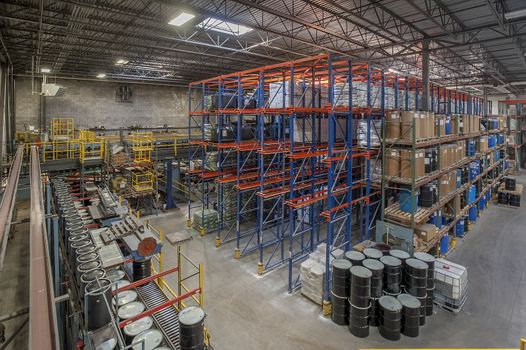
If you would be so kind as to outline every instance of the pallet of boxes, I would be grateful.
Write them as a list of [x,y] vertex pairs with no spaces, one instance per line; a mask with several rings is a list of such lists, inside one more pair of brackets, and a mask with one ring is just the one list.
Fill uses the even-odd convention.
[[523,184],[516,184],[516,178],[511,176],[507,176],[501,184],[498,189],[498,204],[518,208],[516,207],[520,207],[521,197],[523,190]]
[[[322,305],[325,285],[326,257],[326,243],[320,243],[314,252],[310,253],[308,259],[301,263],[300,268],[301,294],[318,305]],[[338,249],[330,256],[339,256],[343,255],[343,251]]]

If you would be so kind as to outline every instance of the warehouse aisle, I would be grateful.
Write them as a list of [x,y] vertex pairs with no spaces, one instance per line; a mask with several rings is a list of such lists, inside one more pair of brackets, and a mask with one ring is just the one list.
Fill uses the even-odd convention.
[[[526,203],[519,209],[499,207],[492,203],[467,236],[450,255],[449,259],[468,267],[470,295],[462,312],[458,316],[436,308],[433,317],[428,317],[419,337],[415,339],[404,337],[398,342],[389,342],[380,336],[375,327],[368,338],[360,339],[351,335],[345,327],[341,327],[320,316],[320,308],[298,294],[291,295],[286,292],[286,269],[272,272],[262,277],[256,276],[256,256],[250,256],[237,261],[233,258],[234,245],[214,248],[214,235],[207,235],[204,239],[193,233],[194,239],[184,245],[184,252],[197,261],[203,262],[205,271],[205,308],[208,314],[207,321],[216,350],[229,349],[277,349],[284,350],[345,349],[403,347],[518,347],[519,338],[526,335],[526,248]],[[167,233],[185,229],[186,218],[182,211],[151,219],[152,224],[161,226]],[[166,267],[174,263],[176,248],[171,246],[165,251]],[[519,176],[517,181],[526,185],[526,176]]]

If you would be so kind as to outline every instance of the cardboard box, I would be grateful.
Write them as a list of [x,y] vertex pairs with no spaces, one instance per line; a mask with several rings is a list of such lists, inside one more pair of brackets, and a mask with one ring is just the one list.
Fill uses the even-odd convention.
[[389,176],[400,176],[400,150],[396,149],[390,149],[392,150],[388,151],[388,155],[386,165],[386,175]]
[[440,199],[444,198],[449,192],[449,174],[445,174],[439,177],[439,185]]
[[484,153],[488,151],[488,137],[486,136],[481,136],[479,139],[479,141],[476,146],[479,153]]
[[446,135],[445,130],[445,116],[443,115],[436,115],[435,118],[435,136],[438,137],[442,137]]
[[459,119],[458,115],[451,115],[450,120],[450,131],[453,135],[458,133],[458,127]]
[[432,240],[438,235],[438,231],[437,227],[432,224],[423,224],[419,226],[417,226],[414,230],[414,232],[418,238],[419,238],[426,242],[430,242]]
[[411,178],[412,176],[412,168],[411,170],[412,162],[412,151],[408,149],[402,149],[400,152],[400,173],[402,178]]
[[416,125],[419,118],[416,118],[415,112],[409,111],[404,111],[402,112],[401,113],[401,134],[400,136],[402,139],[411,141],[412,140],[413,130],[413,125],[415,125],[415,130],[416,136],[418,139],[418,128]]
[[429,137],[428,134],[427,129],[428,117],[427,112],[418,112],[419,118],[419,137],[417,138],[425,138]]
[[400,114],[397,112],[388,112],[386,115],[386,137],[389,139],[398,139],[400,136]]

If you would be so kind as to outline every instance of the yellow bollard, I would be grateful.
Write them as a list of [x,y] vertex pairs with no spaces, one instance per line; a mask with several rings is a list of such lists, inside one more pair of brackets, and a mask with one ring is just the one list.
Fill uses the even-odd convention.
[[332,306],[330,301],[328,301],[324,300],[322,306],[322,313],[324,317],[330,317],[332,309]]
[[234,254],[234,258],[236,259],[240,259],[240,250],[237,248],[236,247]]
[[202,235],[202,238],[205,234],[205,228],[201,227],[199,231],[201,237]]
[[215,242],[216,249],[217,248],[219,248],[221,243],[220,241],[220,237],[216,237]]
[[187,228],[190,228],[192,225],[192,220],[191,219],[187,219]]
[[263,270],[263,263],[259,262],[258,261],[258,265],[257,269],[258,275],[262,275],[264,271]]

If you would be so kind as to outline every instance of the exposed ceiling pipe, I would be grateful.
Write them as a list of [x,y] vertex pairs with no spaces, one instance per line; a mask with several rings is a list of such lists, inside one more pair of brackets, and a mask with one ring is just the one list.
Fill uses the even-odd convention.
[[[153,82],[141,81],[121,79],[107,79],[89,78],[79,77],[57,76],[53,75],[54,80],[55,79],[69,80],[90,81],[102,83],[121,83],[130,84],[145,85],[162,86],[171,87],[188,88],[188,85],[176,84],[161,83]],[[26,77],[32,78],[32,75],[28,74],[14,74],[15,77],[21,77],[28,78]]]

